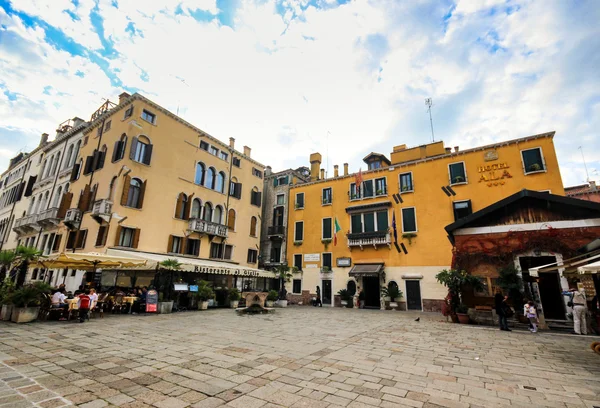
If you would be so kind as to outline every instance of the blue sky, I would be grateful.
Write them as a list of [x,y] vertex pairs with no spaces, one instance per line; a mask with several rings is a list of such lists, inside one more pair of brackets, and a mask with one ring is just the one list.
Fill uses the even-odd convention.
[[311,152],[321,151],[331,173],[334,164],[350,163],[351,171],[357,171],[365,154],[374,150],[388,155],[395,144],[419,145],[430,141],[429,119],[423,99],[434,98],[433,114],[436,139],[464,148],[555,130],[555,143],[565,185],[581,184],[586,178],[579,145],[584,151],[591,179],[600,179],[600,24],[600,8],[595,1],[545,2],[510,0],[463,1],[337,0],[175,0],[171,1],[99,0],[0,0],[0,168],[5,168],[11,155],[36,147],[41,133],[53,133],[58,124],[75,115],[86,119],[107,98],[115,100],[122,91],[142,93],[222,140],[235,137],[239,146],[251,145],[254,157],[275,169],[305,165]]

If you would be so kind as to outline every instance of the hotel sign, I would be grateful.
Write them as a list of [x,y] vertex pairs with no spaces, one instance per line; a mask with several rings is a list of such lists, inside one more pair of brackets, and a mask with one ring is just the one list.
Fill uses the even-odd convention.
[[479,182],[485,182],[488,187],[504,185],[506,179],[512,178],[512,176],[508,170],[510,166],[506,163],[499,163],[493,164],[482,165],[478,167],[478,171],[480,175]]

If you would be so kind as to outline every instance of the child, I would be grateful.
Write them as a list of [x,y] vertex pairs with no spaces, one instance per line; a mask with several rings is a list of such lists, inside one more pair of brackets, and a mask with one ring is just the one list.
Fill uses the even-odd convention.
[[537,333],[537,325],[538,321],[537,316],[537,312],[533,301],[529,301],[528,303],[527,316],[529,319],[531,326],[532,324],[532,329],[529,330],[533,333]]
[[86,291],[82,294],[78,296],[78,303],[79,315],[80,323],[84,323],[84,322],[87,317],[91,304],[91,300],[89,294],[89,290],[84,290]]

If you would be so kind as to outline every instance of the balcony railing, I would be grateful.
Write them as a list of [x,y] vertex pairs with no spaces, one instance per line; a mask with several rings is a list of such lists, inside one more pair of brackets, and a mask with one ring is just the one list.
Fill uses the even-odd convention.
[[222,237],[224,238],[227,237],[228,229],[226,225],[218,224],[211,222],[206,221],[198,218],[194,218],[189,221],[189,230],[200,233]]
[[269,226],[267,232],[268,236],[284,236],[285,234],[285,226]]
[[37,227],[37,220],[38,214],[32,214],[15,220],[13,227],[14,230],[21,230],[30,229],[36,227]]
[[54,207],[41,212],[37,217],[37,223],[43,226],[45,225],[52,224],[56,225],[61,221],[58,217],[58,207]]
[[391,246],[391,238],[389,232],[368,232],[366,233],[352,233],[347,235],[348,239],[348,247],[360,247],[361,249],[365,246],[373,245],[376,249],[378,245],[384,245]]

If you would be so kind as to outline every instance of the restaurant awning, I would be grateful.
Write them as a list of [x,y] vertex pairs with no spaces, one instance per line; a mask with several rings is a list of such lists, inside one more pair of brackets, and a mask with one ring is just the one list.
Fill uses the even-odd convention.
[[[181,265],[180,271],[213,274],[229,275],[247,277],[256,277],[275,278],[276,276],[273,272],[241,266],[233,263],[213,261],[204,259],[183,257],[172,255],[114,249],[109,248],[107,252],[112,255],[119,256],[123,256],[145,260],[147,263],[145,269],[156,269],[159,263],[168,259],[173,259],[178,261]],[[141,268],[132,268],[138,270]]]
[[600,270],[600,261],[596,261],[587,265],[581,266],[577,268],[577,272],[581,274],[597,274]]
[[355,264],[349,272],[349,276],[354,277],[367,277],[371,276],[375,277],[379,277],[380,272],[384,269],[384,263],[372,263],[370,264]]
[[575,269],[579,270],[580,266],[590,262],[591,261],[600,258],[600,249],[591,253],[586,254],[577,256],[560,262],[556,262],[528,269],[530,276],[534,277],[538,277],[540,273],[556,271],[556,270],[563,269],[567,272],[575,271]]
[[138,258],[134,258],[125,256],[111,255],[100,253],[62,253],[54,255],[40,257],[36,263],[45,268],[49,269],[66,268],[84,270],[92,270],[104,268],[118,268],[137,267],[145,265],[146,261]]

